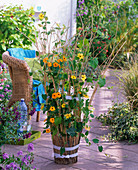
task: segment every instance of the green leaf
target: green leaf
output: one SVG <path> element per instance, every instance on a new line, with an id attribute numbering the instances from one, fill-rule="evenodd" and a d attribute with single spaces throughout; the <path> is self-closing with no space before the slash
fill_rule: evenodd
<path id="1" fill-rule="evenodd" d="M 94 115 L 92 114 L 89 115 L 93 118 L 94 118 Z"/>
<path id="2" fill-rule="evenodd" d="M 90 59 L 89 65 L 95 69 L 96 69 L 96 68 L 98 65 L 98 60 L 99 59 L 95 58 L 91 60 Z"/>
<path id="3" fill-rule="evenodd" d="M 73 65 L 75 71 L 76 68 L 76 60 L 73 60 Z"/>
<path id="4" fill-rule="evenodd" d="M 30 79 L 26 80 L 29 82 L 27 83 L 30 83 Z"/>
<path id="5" fill-rule="evenodd" d="M 67 129 L 67 133 L 71 136 L 73 137 L 76 136 L 76 129 L 74 127 L 70 127 L 72 128 Z"/>
<path id="6" fill-rule="evenodd" d="M 64 78 L 67 79 L 68 79 L 68 74 L 66 73 L 64 73 Z"/>
<path id="7" fill-rule="evenodd" d="M 87 131 L 86 130 L 85 135 L 88 136 L 89 132 Z"/>
<path id="8" fill-rule="evenodd" d="M 42 97 L 45 101 L 47 99 L 47 95 L 46 94 L 42 94 Z"/>
<path id="9" fill-rule="evenodd" d="M 29 75 L 32 76 L 34 74 L 31 72 L 29 72 Z"/>
<path id="10" fill-rule="evenodd" d="M 78 47 L 81 48 L 84 46 L 82 45 L 89 47 L 89 41 L 86 39 L 82 40 L 80 40 L 78 44 Z"/>
<path id="11" fill-rule="evenodd" d="M 73 67 L 71 61 L 69 61 L 69 65 L 71 70 L 73 71 Z"/>
<path id="12" fill-rule="evenodd" d="M 43 133 L 46 133 L 46 130 L 44 130 Z"/>
<path id="13" fill-rule="evenodd" d="M 98 83 L 100 87 L 100 88 L 104 86 L 106 83 L 106 79 L 105 78 L 101 78 L 100 76 Z"/>
<path id="14" fill-rule="evenodd" d="M 87 80 L 87 82 L 92 82 L 93 80 L 93 78 L 88 77 Z"/>
<path id="15" fill-rule="evenodd" d="M 57 129 L 54 129 L 52 135 L 53 136 L 55 136 L 57 133 Z"/>
<path id="16" fill-rule="evenodd" d="M 45 65 L 44 64 L 43 60 L 40 60 L 40 61 L 41 66 Z"/>
<path id="17" fill-rule="evenodd" d="M 3 43 L 2 46 L 3 51 L 6 51 L 6 47 Z"/>
<path id="18" fill-rule="evenodd" d="M 36 52 L 36 56 L 39 56 L 39 52 L 37 50 Z"/>
<path id="19" fill-rule="evenodd" d="M 94 144 L 95 143 L 99 143 L 99 140 L 97 139 L 93 139 Z"/>
<path id="20" fill-rule="evenodd" d="M 110 89 L 113 89 L 113 86 L 109 86 L 106 88 Z"/>
<path id="21" fill-rule="evenodd" d="M 97 30 L 97 34 L 102 35 L 102 32 L 99 30 Z"/>
<path id="22" fill-rule="evenodd" d="M 77 132 L 81 132 L 83 127 L 82 122 L 76 122 L 76 130 Z"/>
<path id="23" fill-rule="evenodd" d="M 98 146 L 99 153 L 100 152 L 104 151 L 103 150 L 103 147 L 102 146 Z"/>
<path id="24" fill-rule="evenodd" d="M 56 117 L 55 120 L 55 125 L 57 125 L 61 124 L 62 118 L 60 117 Z"/>
<path id="25" fill-rule="evenodd" d="M 62 156 L 65 151 L 65 147 L 61 147 L 60 150 L 60 155 Z"/>
<path id="26" fill-rule="evenodd" d="M 81 137 L 85 137 L 86 136 L 82 133 L 81 132 Z"/>
<path id="27" fill-rule="evenodd" d="M 85 138 L 86 143 L 89 143 L 89 139 L 87 138 Z"/>
<path id="28" fill-rule="evenodd" d="M 81 87 L 82 86 L 84 85 L 84 82 L 81 82 L 79 83 Z"/>

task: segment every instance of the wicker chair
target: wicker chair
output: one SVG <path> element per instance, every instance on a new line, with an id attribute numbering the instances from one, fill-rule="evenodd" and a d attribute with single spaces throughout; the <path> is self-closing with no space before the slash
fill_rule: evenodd
<path id="1" fill-rule="evenodd" d="M 15 102 L 20 101 L 21 98 L 24 98 L 25 100 L 25 102 L 28 108 L 28 112 L 29 110 L 30 112 L 29 103 L 32 99 L 31 94 L 33 90 L 32 85 L 33 87 L 33 81 L 32 76 L 29 75 L 29 69 L 30 69 L 26 62 L 23 60 L 18 59 L 14 57 L 10 56 L 8 51 L 7 51 L 3 53 L 2 58 L 5 64 L 6 63 L 8 66 L 10 75 L 12 82 L 13 88 L 12 92 L 12 96 L 9 101 L 8 106 L 9 107 L 11 107 Z M 37 115 L 36 120 L 38 122 L 40 118 L 40 111 L 37 111 Z"/>

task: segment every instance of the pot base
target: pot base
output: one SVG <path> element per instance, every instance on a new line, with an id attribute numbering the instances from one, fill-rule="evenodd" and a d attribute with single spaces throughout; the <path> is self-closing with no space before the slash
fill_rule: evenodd
<path id="1" fill-rule="evenodd" d="M 54 156 L 54 159 L 55 163 L 60 164 L 64 164 L 64 165 L 76 163 L 78 159 L 78 156 L 77 156 L 73 158 L 55 158 Z"/>

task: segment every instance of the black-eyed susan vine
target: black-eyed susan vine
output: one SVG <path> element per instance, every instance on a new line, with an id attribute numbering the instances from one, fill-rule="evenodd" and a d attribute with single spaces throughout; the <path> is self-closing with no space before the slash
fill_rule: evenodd
<path id="1" fill-rule="evenodd" d="M 80 135 L 85 138 L 86 143 L 90 144 L 91 146 L 91 142 L 98 143 L 99 139 L 89 140 L 88 136 L 90 129 L 89 122 L 91 122 L 94 117 L 91 103 L 93 99 L 95 93 L 98 87 L 103 87 L 105 84 L 105 80 L 104 73 L 110 64 L 110 60 L 112 55 L 108 57 L 108 63 L 107 60 L 104 69 L 98 74 L 100 75 L 95 74 L 96 70 L 100 69 L 97 56 L 91 57 L 92 55 L 90 50 L 94 37 L 95 39 L 96 33 L 91 30 L 91 39 L 88 41 L 85 34 L 80 40 L 80 35 L 81 29 L 74 37 L 70 39 L 66 39 L 68 33 L 68 29 L 63 24 L 63 27 L 58 24 L 47 31 L 47 26 L 49 22 L 45 12 L 39 15 L 40 22 L 42 23 L 38 25 L 43 28 L 43 32 L 39 32 L 39 37 L 41 41 L 41 47 L 40 49 L 36 42 L 37 53 L 40 60 L 41 70 L 38 70 L 41 74 L 43 78 L 43 83 L 45 90 L 45 95 L 42 96 L 46 103 L 46 107 L 42 107 L 43 113 L 46 114 L 44 133 L 51 133 L 53 138 L 56 135 L 64 137 L 74 137 Z M 87 69 L 90 65 L 92 67 L 91 74 L 87 75 Z M 89 93 L 90 88 L 94 88 L 93 92 Z M 54 41 L 50 41 L 52 36 L 56 39 Z M 99 145 L 99 151 L 102 151 L 102 147 Z M 94 87 L 93 83 L 94 80 L 96 82 Z M 85 129 L 85 131 L 82 130 Z"/>

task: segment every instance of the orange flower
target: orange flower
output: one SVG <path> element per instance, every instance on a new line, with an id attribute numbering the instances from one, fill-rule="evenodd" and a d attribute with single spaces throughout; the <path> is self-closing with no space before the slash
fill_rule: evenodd
<path id="1" fill-rule="evenodd" d="M 90 131 L 91 127 L 87 126 L 83 127 L 86 129 L 84 130 Z"/>
<path id="2" fill-rule="evenodd" d="M 55 107 L 53 106 L 51 106 L 50 109 L 50 111 L 55 111 Z"/>
<path id="3" fill-rule="evenodd" d="M 61 96 L 60 92 L 57 92 L 57 93 L 58 98 L 62 97 Z"/>
<path id="4" fill-rule="evenodd" d="M 80 90 L 78 93 L 81 94 Z"/>
<path id="5" fill-rule="evenodd" d="M 41 107 L 41 110 L 43 110 L 44 106 L 43 104 Z"/>
<path id="6" fill-rule="evenodd" d="M 59 63 L 64 61 L 62 59 L 58 59 L 57 62 Z"/>
<path id="7" fill-rule="evenodd" d="M 53 93 L 52 96 L 53 99 L 56 99 L 58 97 L 57 93 Z"/>
<path id="8" fill-rule="evenodd" d="M 47 121 L 47 117 L 44 121 L 45 123 Z"/>
<path id="9" fill-rule="evenodd" d="M 48 57 L 45 57 L 43 60 L 44 63 L 47 63 Z"/>
<path id="10" fill-rule="evenodd" d="M 47 63 L 49 68 L 50 67 L 52 66 L 52 63 L 49 62 Z"/>
<path id="11" fill-rule="evenodd" d="M 46 129 L 46 133 L 50 133 L 50 129 Z"/>
<path id="12" fill-rule="evenodd" d="M 50 118 L 50 122 L 53 123 L 55 122 L 55 119 L 54 118 Z"/>
<path id="13" fill-rule="evenodd" d="M 66 56 L 63 56 L 63 61 L 67 61 L 68 60 L 64 57 Z"/>
<path id="14" fill-rule="evenodd" d="M 54 67 L 58 67 L 60 65 L 56 62 L 54 63 L 53 64 Z"/>

